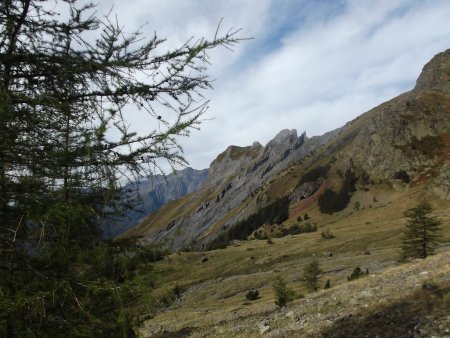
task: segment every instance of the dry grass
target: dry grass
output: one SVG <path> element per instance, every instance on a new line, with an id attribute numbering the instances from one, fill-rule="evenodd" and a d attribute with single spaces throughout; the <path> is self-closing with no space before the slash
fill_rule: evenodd
<path id="1" fill-rule="evenodd" d="M 277 275 L 282 275 L 297 296 L 306 295 L 306 298 L 296 300 L 289 306 L 295 313 L 309 311 L 313 314 L 344 314 L 353 306 L 351 294 L 356 289 L 363 294 L 368 281 L 374 290 L 381 281 L 386 284 L 385 297 L 408 297 L 399 290 L 390 289 L 389 274 L 409 271 L 408 265 L 397 267 L 399 239 L 404 227 L 403 211 L 413 206 L 424 195 L 419 187 L 396 192 L 389 191 L 384 187 L 375 187 L 367 192 L 358 192 L 353 198 L 359 200 L 364 208 L 355 212 L 352 202 L 346 210 L 332 216 L 321 214 L 315 205 L 307 210 L 310 220 L 319 226 L 318 232 L 273 239 L 274 244 L 269 244 L 264 240 L 254 240 L 240 242 L 223 250 L 175 254 L 157 265 L 160 277 L 155 295 L 162 294 L 177 284 L 185 290 L 180 301 L 158 314 L 146 323 L 141 332 L 144 338 L 158 333 L 162 337 L 166 334 L 178 332 L 179 336 L 213 336 L 221 330 L 220 336 L 235 336 L 250 337 L 259 335 L 258 323 L 270 315 L 271 334 L 282 336 L 285 328 L 298 331 L 300 327 L 292 324 L 292 319 L 280 314 L 275 305 L 271 284 Z M 302 269 L 312 255 L 319 259 L 323 272 L 321 279 L 322 285 L 329 278 L 333 289 L 309 295 L 302 282 Z M 450 209 L 447 201 L 432 199 L 437 214 L 444 222 L 444 239 L 448 245 L 450 241 Z M 448 253 L 444 259 L 433 261 L 444 266 L 419 279 L 411 273 L 411 283 L 415 285 L 428 278 L 446 272 L 450 275 Z M 305 334 L 326 329 L 335 324 L 335 317 L 327 320 L 312 321 L 310 326 L 302 324 Z M 378 276 L 348 283 L 346 278 L 357 265 Z M 309 304 L 322 297 L 339 297 L 323 306 L 326 310 L 309 309 Z M 245 298 L 245 293 L 251 289 L 258 289 L 261 297 L 257 300 L 249 302 Z M 319 232 L 323 229 L 330 229 L 337 238 L 329 240 L 322 240 Z M 378 304 L 377 295 L 372 298 L 361 310 L 369 309 Z M 395 287 L 404 289 L 401 279 Z M 208 261 L 201 263 L 204 256 L 208 256 Z"/>

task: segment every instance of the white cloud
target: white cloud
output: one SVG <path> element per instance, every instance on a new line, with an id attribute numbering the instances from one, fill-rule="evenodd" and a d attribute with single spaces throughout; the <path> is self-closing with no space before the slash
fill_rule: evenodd
<path id="1" fill-rule="evenodd" d="M 135 28 L 147 21 L 151 22 L 145 29 L 149 35 L 155 28 L 160 35 L 168 37 L 167 47 L 175 47 L 191 36 L 213 36 L 220 18 L 224 18 L 223 28 L 242 27 L 244 36 L 254 36 L 255 40 L 239 44 L 233 54 L 222 48 L 211 53 L 212 64 L 210 71 L 213 78 L 217 78 L 214 91 L 210 92 L 211 108 L 207 115 L 215 120 L 204 122 L 201 130 L 182 142 L 188 159 L 194 168 L 204 168 L 230 144 L 249 145 L 256 140 L 266 144 L 281 128 L 296 128 L 300 134 L 305 129 L 310 137 L 341 126 L 356 116 L 402 92 L 411 89 L 424 64 L 435 54 L 449 47 L 450 26 L 447 21 L 450 16 L 450 3 L 446 0 L 348 0 L 338 7 L 334 1 L 285 1 L 281 7 L 276 0 L 253 1 L 161 0 L 129 0 L 125 2 L 116 1 L 115 10 L 123 24 Z M 131 122 L 139 126 L 138 117 Z M 103 9 L 112 3 L 103 3 Z"/>

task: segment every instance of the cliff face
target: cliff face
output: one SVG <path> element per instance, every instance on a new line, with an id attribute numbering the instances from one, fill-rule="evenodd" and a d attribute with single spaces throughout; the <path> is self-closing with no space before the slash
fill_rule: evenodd
<path id="1" fill-rule="evenodd" d="M 189 247 L 200 249 L 221 232 L 240 220 L 255 212 L 260 207 L 267 203 L 266 198 L 255 199 L 257 192 L 290 165 L 303 159 L 315 149 L 329 141 L 339 131 L 334 131 L 319 137 L 307 138 L 305 133 L 298 136 L 296 130 L 282 130 L 264 147 L 255 141 L 252 146 L 244 147 L 230 146 L 211 163 L 207 180 L 201 189 L 177 202 L 168 204 L 159 212 L 143 221 L 136 227 L 127 232 L 123 236 L 143 236 L 147 242 L 157 242 L 173 249 L 177 249 Z"/>
<path id="2" fill-rule="evenodd" d="M 414 91 L 428 91 L 430 90 L 442 93 L 442 94 L 447 95 L 450 93 L 450 49 L 438 54 L 429 62 L 425 65 L 416 83 Z"/>
<path id="3" fill-rule="evenodd" d="M 108 222 L 108 226 L 105 225 L 104 234 L 105 237 L 114 237 L 137 225 L 141 221 L 170 201 L 178 199 L 200 188 L 206 180 L 208 176 L 208 169 L 198 170 L 187 168 L 164 177 L 163 175 L 156 175 L 150 179 L 145 180 L 139 183 L 136 187 L 130 186 L 132 193 L 137 190 L 139 197 L 139 201 L 134 210 L 129 210 L 120 218 L 113 222 Z"/>
<path id="4" fill-rule="evenodd" d="M 230 146 L 211 163 L 207 180 L 201 189 L 165 206 L 157 213 L 151 216 L 123 236 L 143 236 L 147 242 L 156 242 L 172 249 L 189 248 L 199 249 L 237 222 L 246 218 L 278 197 L 285 195 L 291 196 L 291 201 L 308 198 L 324 183 L 324 179 L 298 187 L 298 181 L 286 179 L 292 176 L 294 171 L 306 172 L 321 163 L 328 163 L 336 173 L 348 169 L 391 183 L 394 188 L 403 184 L 397 179 L 399 171 L 408 177 L 411 185 L 426 182 L 426 186 L 444 198 L 450 199 L 450 50 L 437 55 L 424 68 L 414 89 L 382 104 L 336 130 L 320 136 L 308 138 L 305 133 L 299 136 L 295 130 L 282 130 L 264 147 L 256 142 L 252 146 L 244 147 Z"/>
<path id="5" fill-rule="evenodd" d="M 385 179 L 392 179 L 399 170 L 404 170 L 411 178 L 413 183 L 431 177 L 430 186 L 444 198 L 450 198 L 450 183 L 448 171 L 448 155 L 450 127 L 450 50 L 437 55 L 428 63 L 424 67 L 413 90 L 383 104 L 361 117 L 366 119 L 360 123 L 359 130 L 354 139 L 352 146 L 346 154 L 369 173 Z"/>

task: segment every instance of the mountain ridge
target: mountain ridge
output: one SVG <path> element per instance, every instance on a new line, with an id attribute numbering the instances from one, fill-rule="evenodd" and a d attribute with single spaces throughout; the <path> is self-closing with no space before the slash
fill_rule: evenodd
<path id="1" fill-rule="evenodd" d="M 174 172 L 168 175 L 154 175 L 148 179 L 129 184 L 124 189 L 124 197 L 131 196 L 137 199 L 137 205 L 131 210 L 126 210 L 123 215 L 107 222 L 104 227 L 103 232 L 105 237 L 114 237 L 128 230 L 170 201 L 178 199 L 198 189 L 206 181 L 208 174 L 208 169 L 198 170 L 189 167 Z"/>
<path id="2" fill-rule="evenodd" d="M 373 182 L 387 182 L 394 189 L 406 189 L 410 186 L 423 184 L 444 199 L 450 199 L 449 161 L 450 135 L 450 49 L 437 55 L 425 65 L 416 83 L 415 88 L 380 105 L 359 116 L 342 127 L 320 136 L 308 138 L 304 132 L 298 137 L 296 130 L 282 130 L 264 147 L 257 143 L 247 147 L 230 146 L 213 161 L 209 169 L 209 177 L 201 189 L 165 207 L 122 236 L 142 236 L 145 242 L 158 243 L 172 249 L 200 249 L 239 221 L 245 219 L 278 198 L 287 195 L 304 197 L 307 201 L 320 187 L 322 192 L 326 189 L 337 191 L 342 184 L 342 173 L 349 171 L 368 186 Z M 302 192 L 298 185 L 298 177 L 320 165 L 329 165 L 332 178 L 321 177 L 321 181 L 314 180 Z M 403 182 L 397 178 L 401 176 L 409 178 Z M 316 204 L 317 196 L 312 201 Z"/>

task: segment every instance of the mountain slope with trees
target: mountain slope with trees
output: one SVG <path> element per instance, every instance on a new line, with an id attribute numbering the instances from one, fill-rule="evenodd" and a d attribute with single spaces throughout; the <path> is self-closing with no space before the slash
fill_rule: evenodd
<path id="1" fill-rule="evenodd" d="M 201 190 L 169 205 L 125 233 L 123 237 L 142 236 L 147 243 L 157 243 L 172 249 L 201 249 L 239 223 L 244 221 L 277 199 L 285 197 L 290 197 L 290 218 L 301 218 L 301 213 L 317 203 L 322 212 L 332 216 L 353 206 L 352 197 L 357 190 L 369 190 L 373 187 L 389 185 L 392 191 L 406 189 L 419 185 L 445 199 L 450 199 L 449 155 L 450 143 L 450 83 L 447 75 L 450 71 L 450 51 L 446 51 L 435 56 L 424 68 L 414 89 L 378 106 L 349 122 L 343 127 L 319 137 L 308 138 L 304 132 L 299 138 L 295 130 L 283 130 L 264 147 L 257 142 L 248 147 L 231 146 L 210 165 L 208 180 Z"/>

